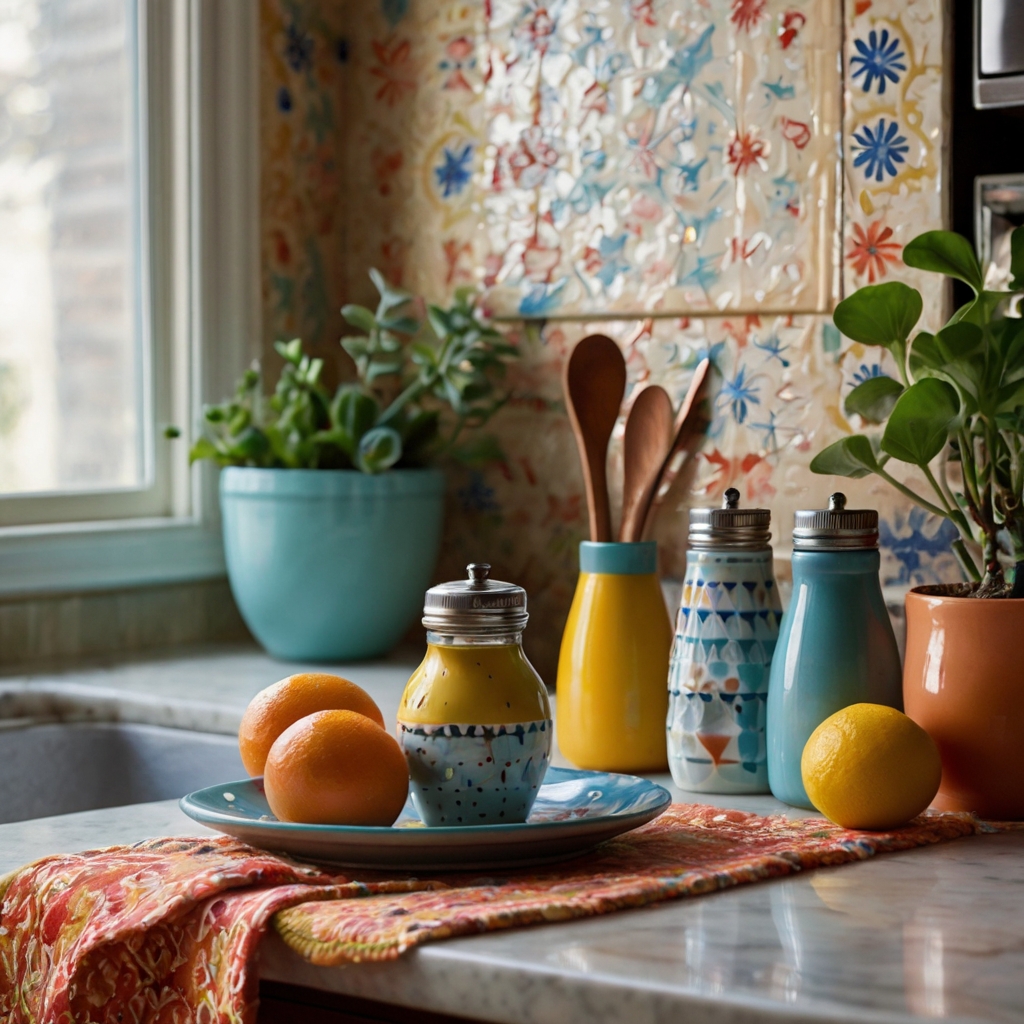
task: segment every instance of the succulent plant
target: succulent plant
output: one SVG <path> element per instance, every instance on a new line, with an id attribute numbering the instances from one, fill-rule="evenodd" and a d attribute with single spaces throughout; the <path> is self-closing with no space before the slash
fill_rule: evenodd
<path id="1" fill-rule="evenodd" d="M 380 297 L 375 311 L 359 305 L 345 305 L 341 314 L 360 333 L 340 340 L 355 364 L 357 380 L 341 384 L 332 396 L 321 382 L 323 360 L 305 355 L 301 339 L 274 344 L 285 363 L 272 396 L 264 396 L 262 371 L 257 363 L 242 375 L 232 399 L 204 408 L 203 432 L 191 449 L 191 460 L 211 459 L 219 464 L 271 468 L 353 469 L 375 474 L 393 467 L 421 467 L 446 453 L 464 462 L 477 463 L 502 456 L 496 441 L 487 435 L 463 440 L 463 430 L 482 427 L 510 396 L 496 389 L 509 361 L 517 357 L 518 349 L 480 316 L 473 289 L 459 289 L 450 308 L 428 305 L 425 319 L 417 314 L 417 304 L 409 293 L 391 286 L 376 269 L 369 271 Z"/>

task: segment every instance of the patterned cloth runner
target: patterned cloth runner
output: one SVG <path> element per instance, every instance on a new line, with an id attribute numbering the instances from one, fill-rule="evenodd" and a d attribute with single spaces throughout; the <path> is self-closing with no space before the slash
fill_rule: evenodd
<path id="1" fill-rule="evenodd" d="M 460 935 L 595 915 L 703 893 L 820 866 L 834 865 L 974 834 L 1024 827 L 983 822 L 968 814 L 928 813 L 904 829 L 888 833 L 856 833 L 817 819 L 764 817 L 705 806 L 676 804 L 651 824 L 606 843 L 589 855 L 542 870 L 502 872 L 498 879 L 468 872 L 433 880 L 397 879 L 378 873 L 330 874 L 223 838 L 147 840 L 136 845 L 46 858 L 0 879 L 0 1020 L 14 1024 L 215 1024 L 253 1024 L 256 1014 L 256 976 L 249 966 L 268 921 L 302 955 L 317 965 L 391 959 L 419 943 Z"/>

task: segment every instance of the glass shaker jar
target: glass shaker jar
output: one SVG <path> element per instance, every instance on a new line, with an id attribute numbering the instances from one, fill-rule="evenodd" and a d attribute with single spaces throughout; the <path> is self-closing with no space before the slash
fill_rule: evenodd
<path id="1" fill-rule="evenodd" d="M 739 491 L 729 488 L 721 509 L 690 509 L 687 565 L 669 671 L 668 749 L 670 769 L 676 785 L 686 790 L 711 793 L 768 793 L 765 732 L 769 671 L 779 632 L 781 604 L 773 573 L 769 509 L 739 509 Z"/>
<path id="2" fill-rule="evenodd" d="M 424 660 L 409 679 L 398 710 L 398 738 L 409 764 L 412 801 L 427 826 L 458 826 L 525 822 L 530 812 L 549 763 L 553 731 L 547 689 L 522 649 L 522 633 L 528 621 L 526 592 L 519 586 L 489 579 L 489 564 L 469 564 L 467 580 L 441 584 L 426 591 L 423 620 L 429 642 Z"/>
<path id="3" fill-rule="evenodd" d="M 781 623 L 780 637 L 772 667 L 767 710 L 768 772 L 772 794 L 788 804 L 813 809 L 802 782 L 801 759 L 806 740 L 822 721 L 847 706 L 862 702 L 886 705 L 903 710 L 900 657 L 879 581 L 878 514 L 875 510 L 846 510 L 846 496 L 837 492 L 830 497 L 828 510 L 797 510 L 793 535 L 793 593 Z"/>

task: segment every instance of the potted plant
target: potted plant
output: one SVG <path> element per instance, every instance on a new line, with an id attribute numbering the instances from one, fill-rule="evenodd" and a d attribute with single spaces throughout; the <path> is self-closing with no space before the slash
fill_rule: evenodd
<path id="1" fill-rule="evenodd" d="M 375 269 L 369 273 L 381 296 L 376 310 L 349 304 L 341 310 L 347 322 L 363 333 L 340 342 L 354 361 L 357 380 L 341 384 L 332 396 L 321 381 L 323 362 L 303 353 L 301 339 L 274 345 L 285 362 L 273 395 L 265 397 L 258 363 L 242 376 L 233 399 L 204 409 L 203 432 L 191 449 L 191 460 L 211 459 L 224 468 L 219 482 L 229 583 L 243 617 L 258 640 L 277 658 L 321 661 L 363 659 L 383 654 L 396 644 L 415 617 L 436 562 L 442 526 L 444 477 L 433 464 L 444 456 L 479 462 L 499 454 L 491 437 L 464 440 L 463 431 L 483 425 L 508 397 L 496 391 L 496 382 L 517 350 L 479 317 L 472 291 L 459 290 L 450 309 L 430 305 L 423 319 L 409 293 L 391 287 Z"/>
<path id="2" fill-rule="evenodd" d="M 899 377 L 879 376 L 860 383 L 846 398 L 846 413 L 858 416 L 872 431 L 847 437 L 820 452 L 810 464 L 813 472 L 853 477 L 877 474 L 927 511 L 950 520 L 959 532 L 952 546 L 965 574 L 966 583 L 915 588 L 908 594 L 904 694 L 905 710 L 935 738 L 943 758 L 943 778 L 936 806 L 1006 819 L 1024 819 L 1024 665 L 1018 652 L 1024 621 L 1024 319 L 1011 315 L 1024 286 L 1024 227 L 1013 231 L 1010 291 L 985 290 L 982 270 L 969 241 L 957 234 L 937 230 L 920 235 L 903 249 L 907 266 L 940 273 L 965 283 L 974 294 L 937 333 L 914 331 L 924 306 L 919 292 L 900 282 L 865 286 L 836 306 L 834 324 L 850 339 L 888 350 Z M 917 466 L 932 493 L 927 497 L 889 473 L 894 461 Z M 1003 560 L 1015 562 L 1011 583 L 1006 581 Z"/>

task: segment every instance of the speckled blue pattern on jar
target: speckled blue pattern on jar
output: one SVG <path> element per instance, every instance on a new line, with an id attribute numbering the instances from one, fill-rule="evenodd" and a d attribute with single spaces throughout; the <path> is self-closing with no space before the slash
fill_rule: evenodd
<path id="1" fill-rule="evenodd" d="M 522 823 L 526 821 L 537 795 L 549 763 L 552 735 L 552 721 L 546 720 L 506 725 L 432 725 L 399 723 L 399 740 L 409 764 L 411 780 L 410 796 L 425 825 L 433 827 L 478 824 Z"/>
<path id="2" fill-rule="evenodd" d="M 690 551 L 669 671 L 670 704 L 667 725 L 670 770 L 678 787 L 697 792 L 736 793 L 768 793 L 765 729 L 767 694 L 772 657 L 778 637 L 781 605 L 772 570 L 772 554 L 770 550 L 733 552 Z"/>

